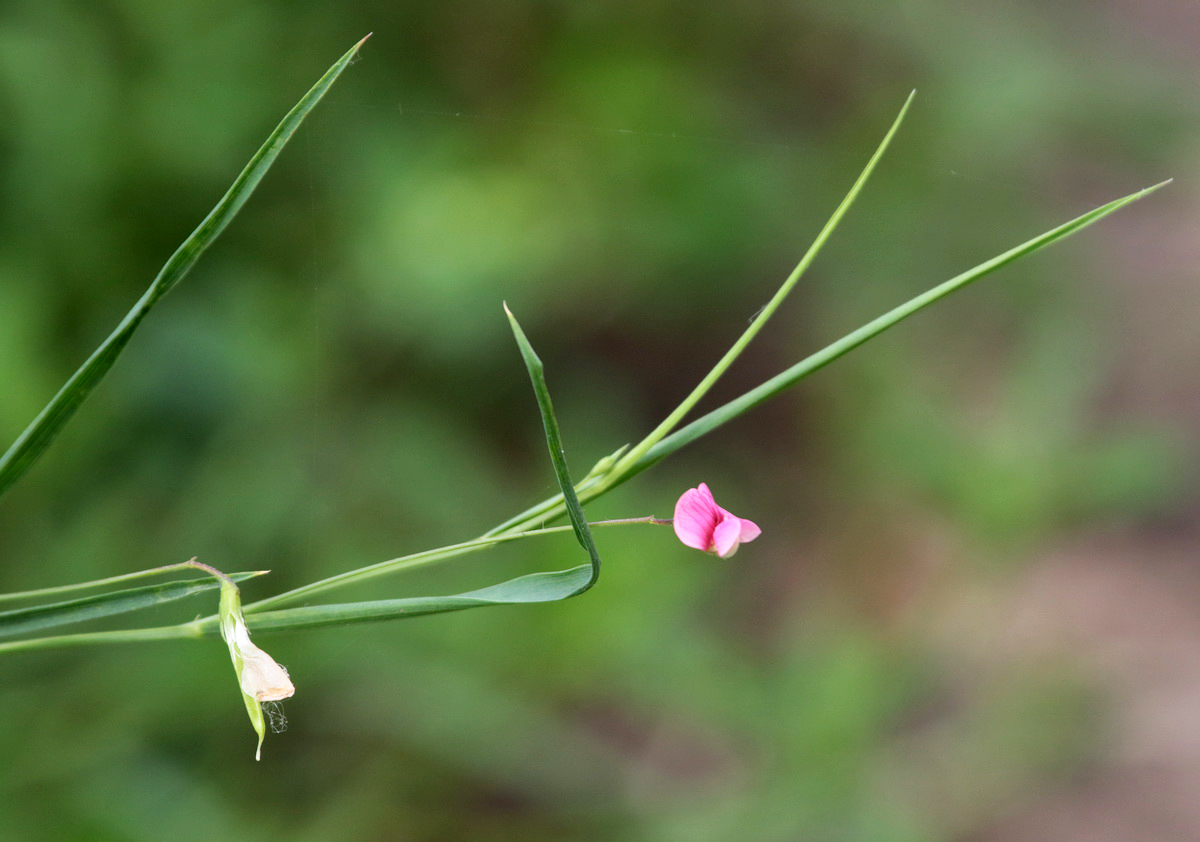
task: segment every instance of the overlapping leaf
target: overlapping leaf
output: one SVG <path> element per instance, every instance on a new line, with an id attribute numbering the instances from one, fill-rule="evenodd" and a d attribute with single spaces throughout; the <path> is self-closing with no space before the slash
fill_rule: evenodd
<path id="1" fill-rule="evenodd" d="M 1129 204 L 1145 197 L 1168 184 L 1168 180 L 1107 203 L 976 266 L 932 288 L 862 326 L 739 397 L 693 421 L 644 450 L 633 463 L 620 463 L 610 474 L 592 477 L 576 490 L 580 499 L 588 502 L 639 473 L 677 450 L 736 418 L 928 306 L 983 277 L 1065 238 L 1101 220 Z M 531 523 L 551 522 L 565 513 L 566 509 L 561 495 L 545 500 L 487 533 L 490 537 L 526 530 Z"/>
<path id="2" fill-rule="evenodd" d="M 247 613 L 247 623 L 257 631 L 305 628 L 412 617 L 487 606 L 552 602 L 576 596 L 593 586 L 599 577 L 601 560 L 588 523 L 571 481 L 557 421 L 545 379 L 543 365 L 514 316 L 506 307 L 511 327 L 531 379 L 540 412 L 548 450 L 558 483 L 566 501 L 567 513 L 577 540 L 589 556 L 589 564 L 564 570 L 529 574 L 485 588 L 455 595 L 418 597 L 323 605 Z"/>
<path id="3" fill-rule="evenodd" d="M 11 637 L 130 612 L 193 596 L 219 587 L 219 581 L 212 577 L 203 577 L 124 589 L 66 601 L 0 612 L 0 638 Z M 241 581 L 260 575 L 261 571 L 229 574 L 234 581 Z"/>

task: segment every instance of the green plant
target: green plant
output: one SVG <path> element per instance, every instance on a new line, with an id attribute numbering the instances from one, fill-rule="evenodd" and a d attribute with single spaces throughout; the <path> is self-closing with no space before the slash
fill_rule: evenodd
<path id="1" fill-rule="evenodd" d="M 899 128 L 913 100 L 911 95 L 863 170 L 790 275 L 740 337 L 662 423 L 636 444 L 623 446 L 598 463 L 578 482 L 572 481 L 541 361 L 511 311 L 504 307 L 533 387 L 559 492 L 509 519 L 475 539 L 392 559 L 326 578 L 243 606 L 235 583 L 263 572 L 225 574 L 194 560 L 94 581 L 1 595 L 1 601 L 29 601 L 92 590 L 94 595 L 0 612 L 0 637 L 17 638 L 0 644 L 0 653 L 68 646 L 221 636 L 228 642 L 250 716 L 261 739 L 266 729 L 261 704 L 290 693 L 290 687 L 263 692 L 245 676 L 259 662 L 268 670 L 274 662 L 249 641 L 249 631 L 280 631 L 420 616 L 485 606 L 555 601 L 577 596 L 596 584 L 602 566 L 592 527 L 669 523 L 646 517 L 588 523 L 582 507 L 699 438 L 739 416 L 927 306 L 1004 266 L 1062 239 L 1158 189 L 1163 183 L 1109 202 L 951 278 L 886 313 L 733 400 L 683 426 L 684 419 L 745 350 L 809 268 L 867 182 Z M 358 54 L 362 41 L 341 57 L 283 119 L 215 207 L 172 256 L 129 313 L 0 458 L 0 495 L 11 488 L 35 463 L 107 373 L 154 305 L 182 279 L 240 210 L 298 127 Z M 441 562 L 509 542 L 571 531 L 587 555 L 587 562 L 567 569 L 532 573 L 465 593 L 284 607 L 359 582 Z M 219 586 L 222 592 L 219 612 L 177 625 L 49 635 L 44 632 L 79 622 L 121 615 L 155 604 L 189 597 Z M 212 580 L 191 579 L 111 589 L 117 585 L 197 568 L 212 574 Z M 544 525 L 566 516 L 569 526 Z"/>

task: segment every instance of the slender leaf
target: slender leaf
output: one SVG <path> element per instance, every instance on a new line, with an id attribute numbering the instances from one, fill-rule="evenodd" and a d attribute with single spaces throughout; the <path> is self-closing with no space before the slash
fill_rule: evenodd
<path id="1" fill-rule="evenodd" d="M 364 38 L 336 62 L 283 119 L 239 175 L 221 200 L 169 259 L 146 291 L 111 334 L 72 376 L 0 459 L 0 496 L 15 483 L 38 459 L 109 370 L 153 306 L 182 279 L 240 210 L 304 119 L 325 94 L 356 55 L 364 42 Z"/>
<path id="2" fill-rule="evenodd" d="M 320 593 L 354 584 L 358 584 L 373 578 L 432 565 L 470 553 L 487 550 L 500 543 L 559 533 L 568 529 L 575 531 L 573 526 L 558 526 L 490 538 L 482 538 L 407 555 L 358 568 L 328 577 L 267 598 L 248 603 L 243 606 L 243 613 L 248 614 L 273 608 L 285 603 L 303 599 L 310 599 Z"/>
<path id="3" fill-rule="evenodd" d="M 896 118 L 849 191 L 832 214 L 799 262 L 770 300 L 761 310 L 742 334 L 712 369 L 691 392 L 649 435 L 623 455 L 611 472 L 617 477 L 638 461 L 655 445 L 671 432 L 712 387 L 742 353 L 783 302 L 816 258 L 862 190 L 899 129 L 916 94 L 915 89 L 909 95 Z"/>
<path id="4" fill-rule="evenodd" d="M 505 310 L 532 382 L 542 419 L 548 449 L 570 521 L 580 545 L 588 552 L 591 561 L 592 578 L 580 591 L 590 588 L 599 576 L 601 561 L 589 526 L 569 475 L 560 433 L 544 376 L 544 367 L 512 313 L 505 304 Z"/>
<path id="5" fill-rule="evenodd" d="M 341 573 L 244 605 L 243 612 L 248 614 L 300 599 L 308 599 L 319 593 L 361 582 L 380 576 L 417 568 L 493 547 L 499 540 L 476 540 L 399 557 Z"/>
<path id="6" fill-rule="evenodd" d="M 594 566 L 585 564 L 566 570 L 530 574 L 482 589 L 449 596 L 431 596 L 302 607 L 261 612 L 246 616 L 248 627 L 255 632 L 289 630 L 414 617 L 487 606 L 551 602 L 566 599 L 587 590 L 595 581 Z"/>
<path id="7" fill-rule="evenodd" d="M 505 311 L 532 382 L 543 424 L 548 449 L 576 539 L 589 555 L 590 563 L 566 570 L 529 574 L 487 588 L 450 596 L 432 596 L 315 606 L 258 612 L 248 615 L 248 624 L 256 631 L 305 628 L 408 617 L 496 605 L 557 601 L 578 595 L 594 585 L 599 576 L 601 560 L 590 529 L 570 478 L 559 429 L 545 380 L 543 365 L 511 311 L 505 305 Z"/>
<path id="8" fill-rule="evenodd" d="M 215 616 L 210 624 L 203 621 L 175 625 L 136 629 L 125 629 L 30 638 L 12 641 L 0 642 L 0 654 L 48 649 L 120 643 L 137 643 L 161 640 L 198 639 L 208 635 L 219 634 Z"/>
<path id="9" fill-rule="evenodd" d="M 88 621 L 130 612 L 193 596 L 219 587 L 220 582 L 211 576 L 132 588 L 51 604 L 0 612 L 0 637 L 10 637 L 56 627 Z M 232 580 L 241 581 L 262 575 L 263 571 L 229 574 Z"/>
<path id="10" fill-rule="evenodd" d="M 495 585 L 455 595 L 418 597 L 313 606 L 291 609 L 261 610 L 251 614 L 250 605 L 243 608 L 248 627 L 255 631 L 278 631 L 406 618 L 486 606 L 542 603 L 562 600 L 578 594 L 595 582 L 595 569 L 590 563 L 564 570 L 530 574 Z M 196 639 L 219 634 L 219 616 L 210 615 L 191 622 L 169 626 L 60 635 L 5 642 L 0 642 L 0 654 L 56 648 L 178 639 Z M 501 537 L 482 546 L 538 535 L 561 532 L 574 527 L 553 527 L 533 533 Z M 618 525 L 624 521 L 604 521 L 592 526 Z M 265 600 L 253 605 L 264 606 L 270 601 Z M 649 518 L 636 521 L 650 523 Z"/>
<path id="11" fill-rule="evenodd" d="M 752 390 L 692 422 L 662 441 L 644 455 L 621 481 L 642 471 L 689 443 L 748 411 L 928 306 L 979 279 L 1018 260 L 1067 237 L 1169 184 L 1169 180 L 1105 204 L 968 270 L 913 298 L 824 348 Z"/>

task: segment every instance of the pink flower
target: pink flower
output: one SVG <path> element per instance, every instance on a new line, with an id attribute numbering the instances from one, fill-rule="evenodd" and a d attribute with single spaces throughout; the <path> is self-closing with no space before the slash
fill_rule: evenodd
<path id="1" fill-rule="evenodd" d="M 684 545 L 708 552 L 714 552 L 722 558 L 732 557 L 740 544 L 754 540 L 761 534 L 761 529 L 752 521 L 738 517 L 717 505 L 711 492 L 704 482 L 698 487 L 685 491 L 676 504 L 673 523 L 676 534 Z"/>

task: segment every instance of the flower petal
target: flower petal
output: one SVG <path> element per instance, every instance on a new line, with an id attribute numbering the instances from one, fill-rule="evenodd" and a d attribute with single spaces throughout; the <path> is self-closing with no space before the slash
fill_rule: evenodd
<path id="1" fill-rule="evenodd" d="M 236 651 L 242 662 L 242 666 L 239 676 L 239 683 L 244 693 L 259 702 L 268 701 L 277 701 L 291 697 L 296 690 L 285 668 L 279 664 L 268 654 L 251 641 L 246 624 L 239 619 L 234 620 L 233 635 Z"/>
<path id="2" fill-rule="evenodd" d="M 754 540 L 762 534 L 761 528 L 755 522 L 743 518 L 739 518 L 741 525 L 741 535 L 739 539 L 741 543 L 746 543 Z"/>
<path id="3" fill-rule="evenodd" d="M 295 689 L 286 670 L 269 655 L 252 644 L 252 650 L 242 650 L 244 667 L 240 682 L 243 691 L 252 696 L 258 701 L 277 701 L 289 698 L 295 693 Z"/>
<path id="4" fill-rule="evenodd" d="M 714 543 L 717 554 L 722 558 L 728 558 L 735 554 L 741 541 L 742 527 L 743 521 L 735 516 L 724 517 L 714 530 Z"/>
<path id="5" fill-rule="evenodd" d="M 695 488 L 685 491 L 676 504 L 673 522 L 675 532 L 680 541 L 687 546 L 704 551 L 710 550 L 713 545 L 713 532 L 717 525 L 719 516 L 718 509 L 707 486 L 702 483 L 699 488 Z"/>

